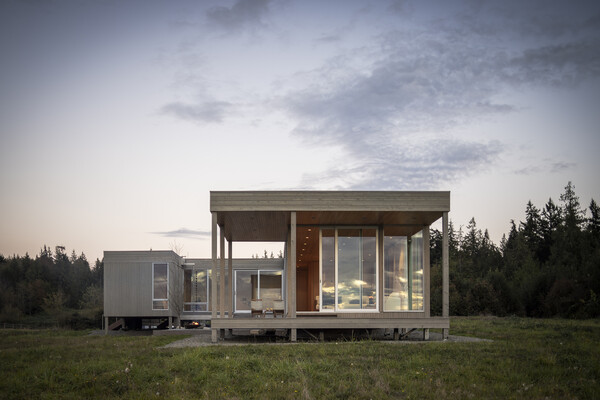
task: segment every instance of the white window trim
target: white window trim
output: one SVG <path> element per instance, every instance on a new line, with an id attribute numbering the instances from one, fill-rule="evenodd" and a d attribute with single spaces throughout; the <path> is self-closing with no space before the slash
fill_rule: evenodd
<path id="1" fill-rule="evenodd" d="M 169 297 L 169 270 L 169 262 L 156 262 L 152 264 L 152 311 L 168 311 L 170 307 L 169 301 L 168 297 Z M 166 265 L 167 273 L 167 283 L 166 281 L 167 289 L 167 298 L 155 298 L 154 289 L 155 285 L 154 280 L 155 273 L 154 272 L 156 265 Z M 154 308 L 154 301 L 166 301 L 167 308 L 163 309 L 163 308 L 158 309 Z"/>

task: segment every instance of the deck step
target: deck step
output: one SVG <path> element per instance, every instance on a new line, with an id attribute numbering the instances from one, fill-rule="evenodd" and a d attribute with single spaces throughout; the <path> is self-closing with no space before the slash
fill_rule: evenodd
<path id="1" fill-rule="evenodd" d="M 116 330 L 120 328 L 124 325 L 124 320 L 125 319 L 121 318 L 109 325 L 108 330 Z"/>

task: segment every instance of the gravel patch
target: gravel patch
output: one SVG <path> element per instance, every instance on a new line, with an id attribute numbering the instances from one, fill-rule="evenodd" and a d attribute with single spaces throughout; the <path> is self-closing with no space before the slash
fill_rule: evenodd
<path id="1" fill-rule="evenodd" d="M 250 335 L 249 330 L 233 330 L 233 334 L 227 333 L 225 339 L 221 340 L 217 343 L 213 344 L 211 340 L 211 332 L 209 328 L 200 332 L 194 332 L 195 334 L 191 337 L 176 341 L 161 347 L 165 349 L 174 348 L 182 348 L 208 346 L 231 346 L 265 344 L 286 345 L 293 345 L 297 343 L 319 343 L 319 341 L 305 332 L 298 330 L 298 342 L 292 344 L 286 337 L 273 334 Z M 324 342 L 355 342 L 363 340 L 375 340 L 385 343 L 402 345 L 403 344 L 415 344 L 467 342 L 492 342 L 492 340 L 472 337 L 449 335 L 448 340 L 443 340 L 441 333 L 435 332 L 430 332 L 430 336 L 428 341 L 423 341 L 423 335 L 422 331 L 413 331 L 403 339 L 398 341 L 392 340 L 393 335 L 387 333 L 384 329 L 373 331 L 370 335 L 362 334 L 356 334 L 352 337 L 348 335 L 348 332 L 327 332 Z"/>

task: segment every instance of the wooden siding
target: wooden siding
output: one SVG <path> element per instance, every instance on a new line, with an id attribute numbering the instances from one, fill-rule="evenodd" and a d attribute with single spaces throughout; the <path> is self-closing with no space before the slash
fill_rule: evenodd
<path id="1" fill-rule="evenodd" d="M 445 191 L 292 191 L 210 191 L 210 212 L 236 211 L 377 211 L 450 211 L 450 192 Z"/>
<path id="2" fill-rule="evenodd" d="M 177 305 L 173 303 L 174 299 L 179 299 L 183 297 L 182 289 L 183 277 L 180 259 L 173 251 L 105 251 L 104 256 L 104 313 L 106 317 L 155 317 L 178 316 Z M 152 287 L 153 263 L 167 263 L 169 267 L 169 296 L 170 302 L 168 310 L 152 310 Z"/>

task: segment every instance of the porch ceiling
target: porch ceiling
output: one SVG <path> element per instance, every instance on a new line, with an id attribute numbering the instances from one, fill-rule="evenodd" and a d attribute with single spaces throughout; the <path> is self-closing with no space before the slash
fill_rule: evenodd
<path id="1" fill-rule="evenodd" d="M 210 192 L 210 210 L 217 213 L 217 222 L 224 230 L 225 236 L 228 240 L 239 241 L 286 241 L 292 211 L 297 211 L 297 225 L 373 225 L 422 226 L 431 224 L 442 216 L 443 212 L 450 210 L 450 192 L 347 191 L 255 191 L 241 192 L 230 191 L 226 192 Z"/>
<path id="2" fill-rule="evenodd" d="M 228 241 L 286 241 L 290 222 L 290 212 L 276 211 L 222 211 L 217 213 L 217 222 L 224 230 L 225 236 Z M 297 215 L 297 224 L 310 226 L 321 225 L 339 226 L 356 225 L 381 225 L 396 226 L 400 229 L 406 230 L 409 226 L 424 226 L 429 225 L 442 217 L 442 212 L 421 212 L 415 211 L 407 212 L 401 211 L 395 212 L 391 211 L 379 212 L 331 211 L 299 211 Z M 413 233 L 420 229 L 408 229 Z"/>

